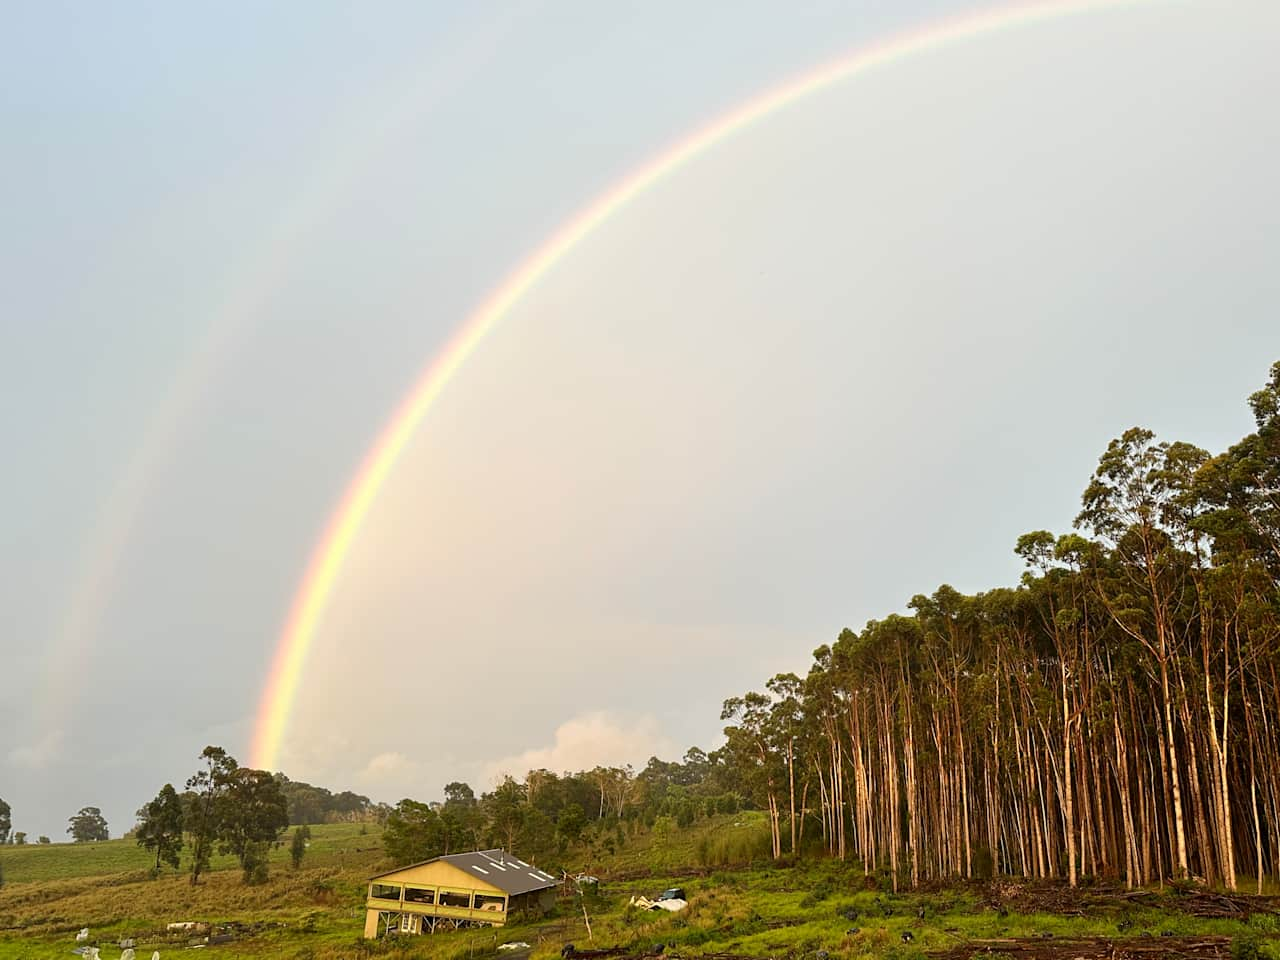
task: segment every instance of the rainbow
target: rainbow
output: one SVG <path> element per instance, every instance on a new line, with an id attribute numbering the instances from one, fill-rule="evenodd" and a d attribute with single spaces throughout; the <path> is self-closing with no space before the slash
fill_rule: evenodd
<path id="1" fill-rule="evenodd" d="M 706 151 L 774 113 L 832 85 L 908 57 L 923 54 L 1000 30 L 1027 26 L 1062 17 L 1140 3 L 1148 0 L 1060 0 L 998 7 L 962 17 L 936 21 L 859 50 L 791 80 L 740 105 L 661 152 L 593 200 L 561 226 L 473 310 L 440 353 L 431 360 L 365 456 L 314 549 L 282 631 L 261 698 L 250 750 L 250 765 L 263 769 L 275 768 L 308 653 L 327 602 L 348 553 L 382 487 L 429 409 L 485 338 L 524 296 L 573 249 L 641 194 Z"/>

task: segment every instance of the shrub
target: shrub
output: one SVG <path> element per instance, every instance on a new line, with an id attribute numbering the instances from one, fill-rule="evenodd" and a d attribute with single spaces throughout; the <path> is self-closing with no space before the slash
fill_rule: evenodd
<path id="1" fill-rule="evenodd" d="M 823 879 L 811 887 L 808 893 L 804 896 L 800 902 L 801 908 L 810 908 L 827 899 L 832 894 L 833 890 L 829 879 Z"/>
<path id="2" fill-rule="evenodd" d="M 1231 943 L 1231 952 L 1232 960 L 1260 960 L 1260 945 L 1258 937 L 1251 933 L 1235 936 Z"/>
<path id="3" fill-rule="evenodd" d="M 1280 915 L 1260 912 L 1252 914 L 1248 921 L 1249 927 L 1261 933 L 1268 934 L 1280 933 Z"/>
<path id="4" fill-rule="evenodd" d="M 707 867 L 712 865 L 710 840 L 708 836 L 704 834 L 697 841 L 695 845 L 695 859 L 700 866 Z"/>

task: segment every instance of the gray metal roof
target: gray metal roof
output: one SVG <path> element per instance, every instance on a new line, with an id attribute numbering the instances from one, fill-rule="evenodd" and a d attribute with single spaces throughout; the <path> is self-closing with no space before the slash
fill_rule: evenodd
<path id="1" fill-rule="evenodd" d="M 378 876 L 383 877 L 439 860 L 446 862 L 477 878 L 513 896 L 556 886 L 558 882 L 555 877 L 540 870 L 535 866 L 511 855 L 500 849 L 485 850 L 447 855 L 405 866 Z"/>

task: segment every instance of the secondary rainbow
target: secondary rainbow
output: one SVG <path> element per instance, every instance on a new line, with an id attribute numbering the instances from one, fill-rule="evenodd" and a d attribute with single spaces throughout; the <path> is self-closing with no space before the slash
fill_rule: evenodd
<path id="1" fill-rule="evenodd" d="M 779 110 L 836 83 L 909 56 L 918 55 L 996 31 L 1104 9 L 1137 4 L 1149 0 L 1064 0 L 998 7 L 960 18 L 937 21 L 859 50 L 802 75 L 744 103 L 671 146 L 603 193 L 561 226 L 474 309 L 441 352 L 431 360 L 365 456 L 314 549 L 282 631 L 262 696 L 252 741 L 250 763 L 261 770 L 275 767 L 311 643 L 345 558 L 381 488 L 435 400 L 495 326 L 551 269 L 594 231 L 643 192 L 708 149 Z"/>

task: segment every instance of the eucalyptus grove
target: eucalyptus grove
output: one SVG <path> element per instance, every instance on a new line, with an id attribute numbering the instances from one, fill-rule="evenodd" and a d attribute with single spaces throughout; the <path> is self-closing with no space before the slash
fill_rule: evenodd
<path id="1" fill-rule="evenodd" d="M 1077 880 L 1088 875 L 1121 877 L 1131 886 L 1160 879 L 1198 877 L 1234 890 L 1238 874 L 1280 877 L 1280 375 L 1277 362 L 1265 387 L 1250 398 L 1257 430 L 1218 456 L 1135 427 L 1109 443 L 1084 491 L 1075 533 L 1026 533 L 1015 546 L 1027 567 L 1020 584 L 965 597 L 947 585 L 911 600 L 909 616 L 891 615 L 817 650 L 807 679 L 775 677 L 765 689 L 725 701 L 727 745 L 718 757 L 739 771 L 740 786 L 769 813 L 774 856 L 803 851 L 804 822 L 814 820 L 829 854 L 891 872 L 894 883 L 998 873 Z"/>

